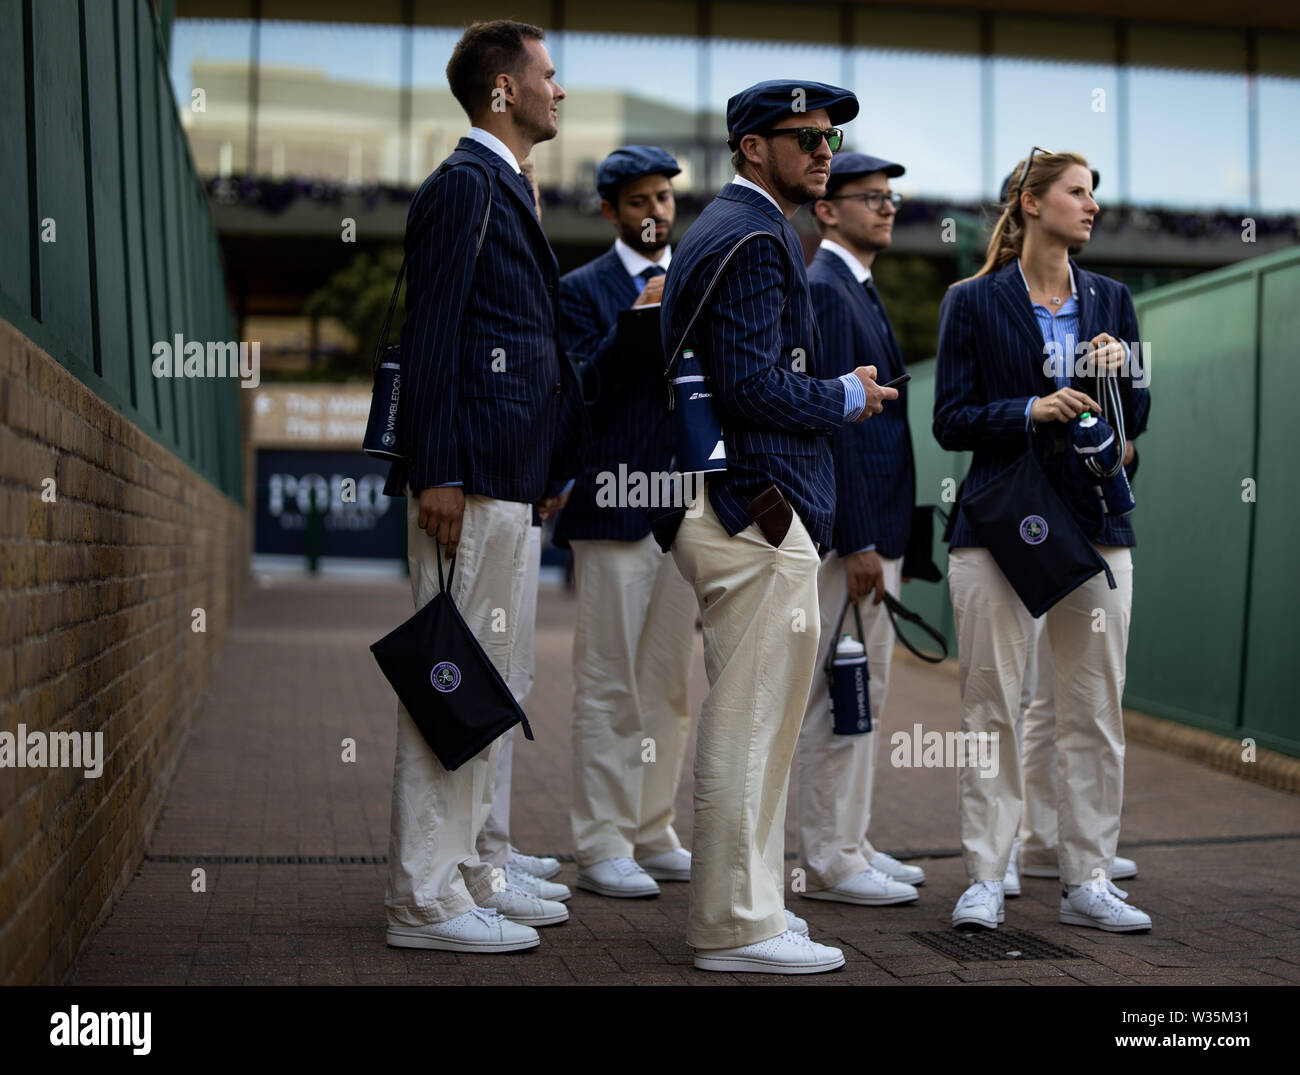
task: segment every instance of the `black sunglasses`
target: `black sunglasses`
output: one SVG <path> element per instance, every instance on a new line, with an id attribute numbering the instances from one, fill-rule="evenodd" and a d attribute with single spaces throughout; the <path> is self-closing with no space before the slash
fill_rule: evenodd
<path id="1" fill-rule="evenodd" d="M 800 127 L 771 130 L 763 133 L 767 137 L 782 135 L 792 135 L 797 136 L 798 144 L 803 151 L 811 153 L 816 151 L 824 138 L 832 153 L 837 152 L 842 144 L 842 129 L 833 127 L 824 130 L 816 127 Z"/>

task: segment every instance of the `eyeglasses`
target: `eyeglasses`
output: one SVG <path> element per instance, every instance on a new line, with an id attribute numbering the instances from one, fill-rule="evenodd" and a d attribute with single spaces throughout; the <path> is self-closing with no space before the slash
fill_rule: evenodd
<path id="1" fill-rule="evenodd" d="M 873 191 L 847 194 L 831 195 L 826 200 L 837 200 L 860 199 L 864 202 L 868 209 L 878 211 L 883 208 L 883 204 L 887 201 L 896 210 L 904 199 L 903 195 L 897 192 L 889 192 Z"/>
<path id="2" fill-rule="evenodd" d="M 816 127 L 800 127 L 771 130 L 763 133 L 768 137 L 780 135 L 792 135 L 797 136 L 798 144 L 803 151 L 810 153 L 817 151 L 824 137 L 832 153 L 837 152 L 842 144 L 842 129 L 833 127 L 824 130 Z"/>

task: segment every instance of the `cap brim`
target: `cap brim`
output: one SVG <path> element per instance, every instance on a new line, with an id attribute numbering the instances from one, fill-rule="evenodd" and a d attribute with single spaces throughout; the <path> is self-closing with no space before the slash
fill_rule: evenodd
<path id="1" fill-rule="evenodd" d="M 860 106 L 858 99 L 853 95 L 849 95 L 825 107 L 831 123 L 835 126 L 852 121 L 859 114 Z"/>

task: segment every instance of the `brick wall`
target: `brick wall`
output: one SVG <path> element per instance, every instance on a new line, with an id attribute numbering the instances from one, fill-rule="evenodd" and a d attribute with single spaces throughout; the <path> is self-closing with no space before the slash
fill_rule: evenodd
<path id="1" fill-rule="evenodd" d="M 248 513 L 135 426 L 5 321 L 0 323 L 0 732 L 103 732 L 103 774 L 87 780 L 80 769 L 0 767 L 0 984 L 57 983 L 70 968 L 82 946 L 122 893 L 143 855 L 206 688 L 211 662 L 244 586 L 251 538 Z M 206 633 L 192 631 L 194 608 L 206 611 Z M 55 478 L 55 502 L 42 501 L 45 478 Z"/>

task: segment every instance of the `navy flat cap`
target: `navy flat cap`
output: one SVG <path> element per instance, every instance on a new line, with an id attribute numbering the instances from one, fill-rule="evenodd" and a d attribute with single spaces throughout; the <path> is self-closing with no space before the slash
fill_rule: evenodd
<path id="1" fill-rule="evenodd" d="M 681 173 L 678 163 L 670 154 L 657 147 L 640 145 L 629 145 L 614 151 L 597 166 L 595 177 L 596 188 L 603 199 L 614 202 L 619 189 L 624 183 L 650 175 L 661 174 L 670 178 Z"/>
<path id="2" fill-rule="evenodd" d="M 883 172 L 887 177 L 894 178 L 901 176 L 905 173 L 905 168 L 900 164 L 857 152 L 843 152 L 833 156 L 830 167 L 830 176 L 827 183 L 827 196 L 831 195 L 848 180 L 877 172 Z"/>
<path id="3" fill-rule="evenodd" d="M 817 82 L 788 80 L 763 81 L 729 98 L 726 115 L 729 146 L 735 151 L 742 136 L 751 133 L 764 133 L 789 116 L 825 109 L 832 124 L 837 126 L 855 118 L 859 110 L 859 103 L 855 95 L 849 90 Z"/>

